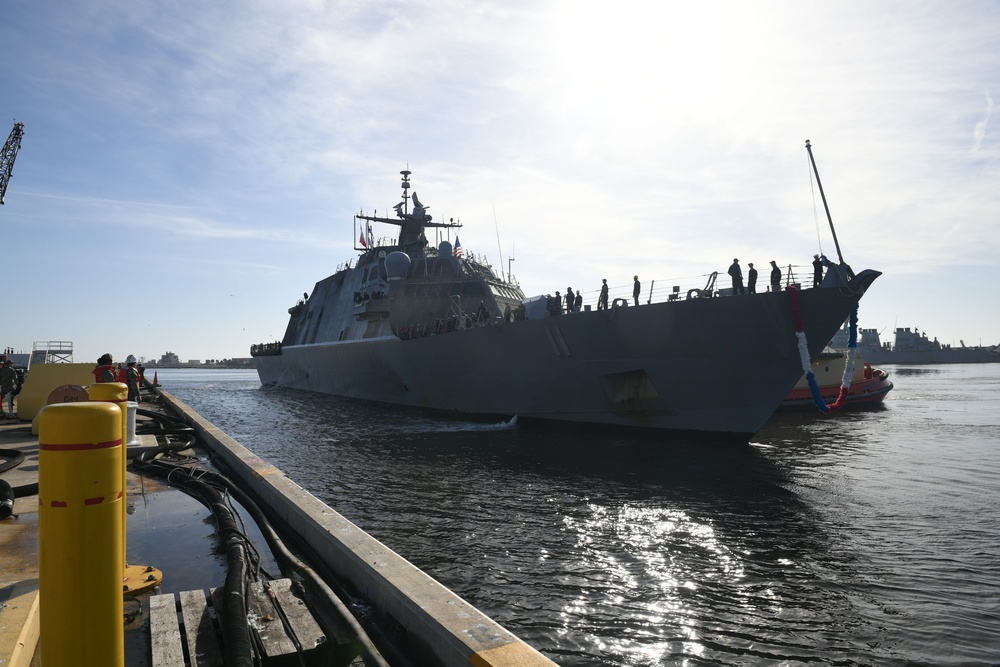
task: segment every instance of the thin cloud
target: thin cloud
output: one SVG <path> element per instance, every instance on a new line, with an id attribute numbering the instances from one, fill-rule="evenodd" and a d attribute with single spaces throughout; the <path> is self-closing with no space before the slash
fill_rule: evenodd
<path id="1" fill-rule="evenodd" d="M 993 100 L 987 87 L 984 91 L 986 103 L 985 117 L 976 124 L 974 132 L 974 143 L 971 152 L 976 153 L 978 152 L 986 135 L 988 121 L 990 119 L 993 107 Z"/>
<path id="2" fill-rule="evenodd" d="M 173 205 L 160 202 L 141 201 L 85 196 L 77 196 L 46 192 L 24 191 L 18 195 L 57 203 L 59 208 L 49 207 L 48 212 L 50 225 L 62 220 L 74 226 L 101 226 L 112 225 L 140 230 L 169 231 L 170 236 L 182 236 L 206 239 L 275 241 L 314 248 L 341 248 L 342 244 L 331 241 L 328 236 L 309 236 L 300 232 L 290 235 L 287 229 L 254 227 L 249 225 L 228 223 L 195 206 Z"/>

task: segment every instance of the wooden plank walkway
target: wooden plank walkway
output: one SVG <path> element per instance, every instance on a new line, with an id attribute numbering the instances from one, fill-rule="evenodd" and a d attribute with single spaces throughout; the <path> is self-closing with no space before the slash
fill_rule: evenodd
<path id="1" fill-rule="evenodd" d="M 222 667 L 224 663 L 223 641 L 220 619 L 222 589 L 201 590 L 151 596 L 149 601 L 152 662 L 153 667 Z M 304 602 L 293 591 L 290 579 L 251 583 L 248 600 L 248 619 L 251 630 L 260 640 L 256 644 L 262 649 L 262 665 L 300 664 L 298 656 L 300 651 L 305 664 L 315 664 L 328 653 L 327 639 Z"/>

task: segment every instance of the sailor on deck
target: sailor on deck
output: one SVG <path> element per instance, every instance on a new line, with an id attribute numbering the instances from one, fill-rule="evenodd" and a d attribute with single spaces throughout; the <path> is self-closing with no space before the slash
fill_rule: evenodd
<path id="1" fill-rule="evenodd" d="M 733 295 L 746 293 L 743 283 L 742 272 L 737 259 L 734 257 L 733 264 L 729 267 L 728 272 L 732 279 L 732 291 Z"/>
<path id="2" fill-rule="evenodd" d="M 775 260 L 771 260 L 770 263 L 772 267 L 771 276 L 771 291 L 776 292 L 780 291 L 781 275 L 781 270 L 777 265 Z"/>
<path id="3" fill-rule="evenodd" d="M 814 268 L 813 283 L 813 288 L 819 287 L 823 277 L 823 262 L 818 254 L 814 254 L 814 259 L 812 263 Z"/>

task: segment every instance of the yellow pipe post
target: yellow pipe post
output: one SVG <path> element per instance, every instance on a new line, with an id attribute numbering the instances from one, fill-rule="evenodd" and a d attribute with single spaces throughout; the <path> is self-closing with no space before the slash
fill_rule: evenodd
<path id="1" fill-rule="evenodd" d="M 41 663 L 48 667 L 88 665 L 124 667 L 124 633 L 122 579 L 124 560 L 122 524 L 123 488 L 119 469 L 122 456 L 121 411 L 115 404 L 90 402 L 52 405 L 43 409 L 39 422 L 39 598 Z"/>
<path id="2" fill-rule="evenodd" d="M 120 408 L 122 423 L 122 446 L 120 450 L 121 456 L 120 469 L 121 467 L 122 493 L 121 515 L 123 540 L 122 541 L 123 561 L 128 562 L 125 555 L 127 538 L 126 532 L 127 520 L 127 466 L 128 462 L 127 451 L 127 420 L 128 408 L 127 404 L 128 388 L 126 384 L 118 382 L 94 383 L 87 388 L 91 401 L 108 402 L 116 404 Z"/>

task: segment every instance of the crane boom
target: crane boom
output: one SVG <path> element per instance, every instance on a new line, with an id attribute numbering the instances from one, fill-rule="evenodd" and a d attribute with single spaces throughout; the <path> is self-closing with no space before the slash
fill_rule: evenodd
<path id="1" fill-rule="evenodd" d="M 24 122 L 15 122 L 13 127 L 0 155 L 0 205 L 4 204 L 4 198 L 11 175 L 14 163 L 21 144 L 21 140 L 24 132 Z"/>

